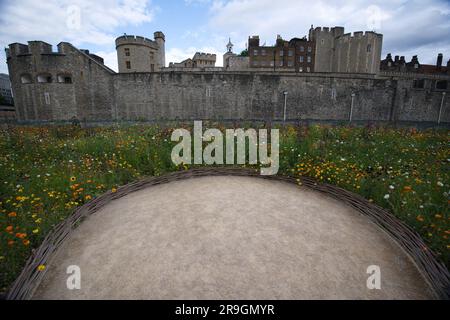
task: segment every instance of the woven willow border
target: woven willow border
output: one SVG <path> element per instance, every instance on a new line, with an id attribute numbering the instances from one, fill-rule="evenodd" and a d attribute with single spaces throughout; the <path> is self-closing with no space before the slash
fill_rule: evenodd
<path id="1" fill-rule="evenodd" d="M 56 226 L 46 237 L 41 244 L 27 261 L 21 273 L 11 287 L 6 297 L 8 299 L 31 299 L 35 291 L 45 275 L 47 269 L 43 271 L 36 270 L 39 265 L 48 265 L 51 261 L 59 247 L 82 220 L 96 212 L 107 204 L 114 200 L 136 191 L 152 186 L 195 177 L 212 176 L 248 176 L 271 180 L 284 181 L 290 183 L 299 184 L 296 178 L 285 176 L 261 176 L 257 170 L 251 169 L 228 167 L 210 167 L 176 172 L 158 177 L 150 177 L 122 186 L 114 193 L 109 191 L 78 208 L 65 220 Z M 399 245 L 412 260 L 432 290 L 436 299 L 450 299 L 450 273 L 444 264 L 438 261 L 435 255 L 426 245 L 420 236 L 411 228 L 384 209 L 369 202 L 360 196 L 335 186 L 319 183 L 312 178 L 302 177 L 302 185 L 326 194 L 351 206 L 380 227 Z"/>

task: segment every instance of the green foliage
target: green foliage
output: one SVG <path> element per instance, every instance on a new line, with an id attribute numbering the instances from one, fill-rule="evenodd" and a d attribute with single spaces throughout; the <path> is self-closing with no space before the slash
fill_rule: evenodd
<path id="1" fill-rule="evenodd" d="M 0 291 L 5 291 L 21 270 L 32 249 L 37 248 L 51 228 L 69 215 L 76 208 L 107 191 L 145 176 L 158 176 L 172 171 L 189 169 L 188 165 L 176 166 L 171 162 L 171 151 L 175 144 L 169 140 L 173 129 L 156 126 L 138 125 L 82 129 L 78 126 L 44 127 L 16 127 L 0 131 Z M 296 176 L 301 184 L 301 176 L 311 176 L 321 182 L 333 184 L 359 194 L 390 211 L 417 231 L 440 258 L 449 265 L 449 251 L 450 221 L 448 206 L 450 149 L 447 131 L 425 131 L 339 127 L 314 126 L 310 127 L 282 127 L 280 134 L 280 174 Z M 213 122 L 208 127 L 226 128 Z M 178 128 L 183 126 L 173 122 L 172 128 Z"/>
<path id="2" fill-rule="evenodd" d="M 247 57 L 249 56 L 248 50 L 247 49 L 243 50 L 240 54 L 240 56 Z"/>

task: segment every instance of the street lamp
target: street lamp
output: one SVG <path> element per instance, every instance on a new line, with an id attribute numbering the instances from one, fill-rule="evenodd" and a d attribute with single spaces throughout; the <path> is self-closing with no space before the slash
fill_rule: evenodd
<path id="1" fill-rule="evenodd" d="M 443 109 L 446 93 L 444 91 L 442 94 L 442 98 L 439 111 L 438 120 L 438 125 L 439 125 L 441 121 L 441 117 Z"/>
<path id="2" fill-rule="evenodd" d="M 353 113 L 354 103 L 355 93 L 352 93 L 351 96 L 351 106 L 349 118 L 349 122 L 353 121 L 352 120 Z"/>
<path id="3" fill-rule="evenodd" d="M 287 105 L 287 101 L 288 91 L 283 91 L 284 99 L 284 106 L 283 121 L 285 124 L 286 120 L 286 115 Z"/>

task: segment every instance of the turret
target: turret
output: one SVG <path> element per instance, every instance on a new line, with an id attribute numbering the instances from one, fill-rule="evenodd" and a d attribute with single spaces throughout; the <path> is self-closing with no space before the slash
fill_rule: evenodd
<path id="1" fill-rule="evenodd" d="M 155 32 L 153 40 L 140 36 L 126 35 L 116 38 L 116 47 L 118 60 L 119 73 L 146 72 L 154 72 L 159 70 L 165 66 L 165 35 L 161 32 Z"/>
<path id="2" fill-rule="evenodd" d="M 159 31 L 158 31 L 154 33 L 154 37 L 155 41 L 158 45 L 159 49 L 159 63 L 158 63 L 160 67 L 161 68 L 165 67 L 165 36 L 163 32 Z"/>
<path id="3" fill-rule="evenodd" d="M 437 62 L 436 65 L 438 69 L 441 69 L 443 60 L 443 54 L 441 53 L 439 53 L 437 58 Z"/>

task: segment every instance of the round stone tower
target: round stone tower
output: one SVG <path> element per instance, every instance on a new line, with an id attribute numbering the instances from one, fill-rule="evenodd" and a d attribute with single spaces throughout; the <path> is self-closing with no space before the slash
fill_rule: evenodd
<path id="1" fill-rule="evenodd" d="M 148 72 L 155 72 L 160 70 L 164 66 L 165 60 L 165 42 L 164 34 L 158 31 L 155 35 L 155 40 L 151 40 L 142 36 L 126 35 L 116 38 L 116 48 L 117 52 L 119 73 Z"/>

